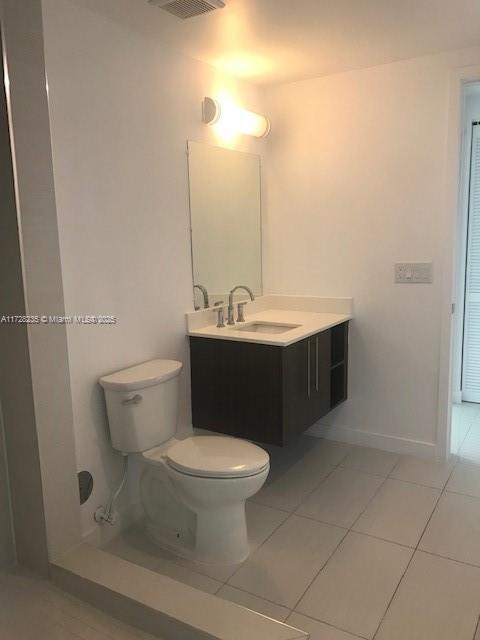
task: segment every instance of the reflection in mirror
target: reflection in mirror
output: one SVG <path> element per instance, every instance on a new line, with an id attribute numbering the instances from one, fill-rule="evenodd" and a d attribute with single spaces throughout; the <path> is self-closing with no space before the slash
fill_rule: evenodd
<path id="1" fill-rule="evenodd" d="M 260 160 L 258 156 L 193 142 L 189 142 L 189 173 L 194 299 L 196 309 L 211 306 L 220 301 L 227 303 L 230 290 L 239 285 L 247 285 L 257 296 L 262 294 Z M 250 298 L 241 289 L 235 299 Z"/>

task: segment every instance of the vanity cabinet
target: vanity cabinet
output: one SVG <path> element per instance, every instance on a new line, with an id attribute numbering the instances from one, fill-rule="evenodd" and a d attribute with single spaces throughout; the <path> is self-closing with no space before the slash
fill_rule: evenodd
<path id="1" fill-rule="evenodd" d="M 190 336 L 192 400 L 192 418 L 194 427 L 265 443 L 282 446 L 290 442 L 347 398 L 348 352 L 348 321 L 285 347 L 256 343 Z"/>

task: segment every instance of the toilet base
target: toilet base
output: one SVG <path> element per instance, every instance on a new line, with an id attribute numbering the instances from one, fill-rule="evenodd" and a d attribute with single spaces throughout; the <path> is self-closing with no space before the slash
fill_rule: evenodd
<path id="1" fill-rule="evenodd" d="M 141 479 L 141 498 L 147 517 L 147 534 L 160 547 L 178 556 L 200 564 L 219 565 L 237 565 L 247 559 L 250 552 L 245 511 L 245 501 L 259 490 L 264 483 L 268 473 L 268 468 L 253 476 L 234 478 L 222 478 L 198 477 L 180 473 L 160 463 L 159 465 L 147 465 Z"/>
<path id="2" fill-rule="evenodd" d="M 228 512 L 221 515 L 203 514 L 203 518 L 197 516 L 197 524 L 191 536 L 185 536 L 182 532 L 178 532 L 159 526 L 147 519 L 145 530 L 148 537 L 158 548 L 190 562 L 205 565 L 227 566 L 240 564 L 248 558 L 250 550 L 243 506 L 239 513 Z M 232 525 L 233 531 L 221 534 L 225 516 Z"/>
<path id="3" fill-rule="evenodd" d="M 250 549 L 247 531 L 245 511 L 245 503 L 226 506 L 210 511 L 197 511 L 195 538 L 194 557 L 198 562 L 210 564 L 238 564 L 245 561 L 249 557 Z"/>

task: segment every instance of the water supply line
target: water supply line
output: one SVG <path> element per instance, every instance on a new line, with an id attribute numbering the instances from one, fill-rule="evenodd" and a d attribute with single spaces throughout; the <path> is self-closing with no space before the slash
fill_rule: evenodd
<path id="1" fill-rule="evenodd" d="M 123 460 L 123 469 L 121 481 L 118 487 L 111 497 L 106 507 L 104 506 L 99 506 L 94 513 L 94 520 L 98 523 L 107 523 L 113 526 L 117 521 L 117 514 L 114 510 L 117 499 L 124 488 L 127 480 L 128 464 L 128 454 L 122 452 Z"/>

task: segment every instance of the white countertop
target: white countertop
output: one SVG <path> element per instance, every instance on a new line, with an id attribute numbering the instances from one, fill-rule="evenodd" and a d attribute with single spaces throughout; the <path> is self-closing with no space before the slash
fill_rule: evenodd
<path id="1" fill-rule="evenodd" d="M 287 297 L 285 297 L 285 304 L 282 305 L 281 296 L 276 296 L 274 307 L 249 313 L 249 306 L 253 312 L 256 306 L 269 306 L 265 304 L 259 305 L 252 303 L 245 308 L 245 323 L 238 323 L 232 326 L 227 325 L 223 328 L 217 328 L 215 324 L 210 324 L 213 319 L 211 314 L 204 314 L 205 318 L 209 323 L 198 327 L 198 320 L 189 323 L 187 317 L 188 335 L 192 336 L 282 346 L 287 346 L 320 332 L 352 319 L 351 306 L 351 299 L 349 305 L 345 304 L 346 299 L 341 299 L 343 303 L 339 307 L 337 313 L 331 303 L 327 305 L 328 311 L 322 311 L 322 304 L 318 303 L 314 305 L 318 310 L 312 310 L 312 304 L 304 304 L 310 310 L 306 311 L 297 309 L 301 306 L 298 299 L 294 309 L 282 309 L 278 306 L 289 306 Z M 294 324 L 299 326 L 277 334 L 251 332 L 237 329 L 253 322 Z"/>

